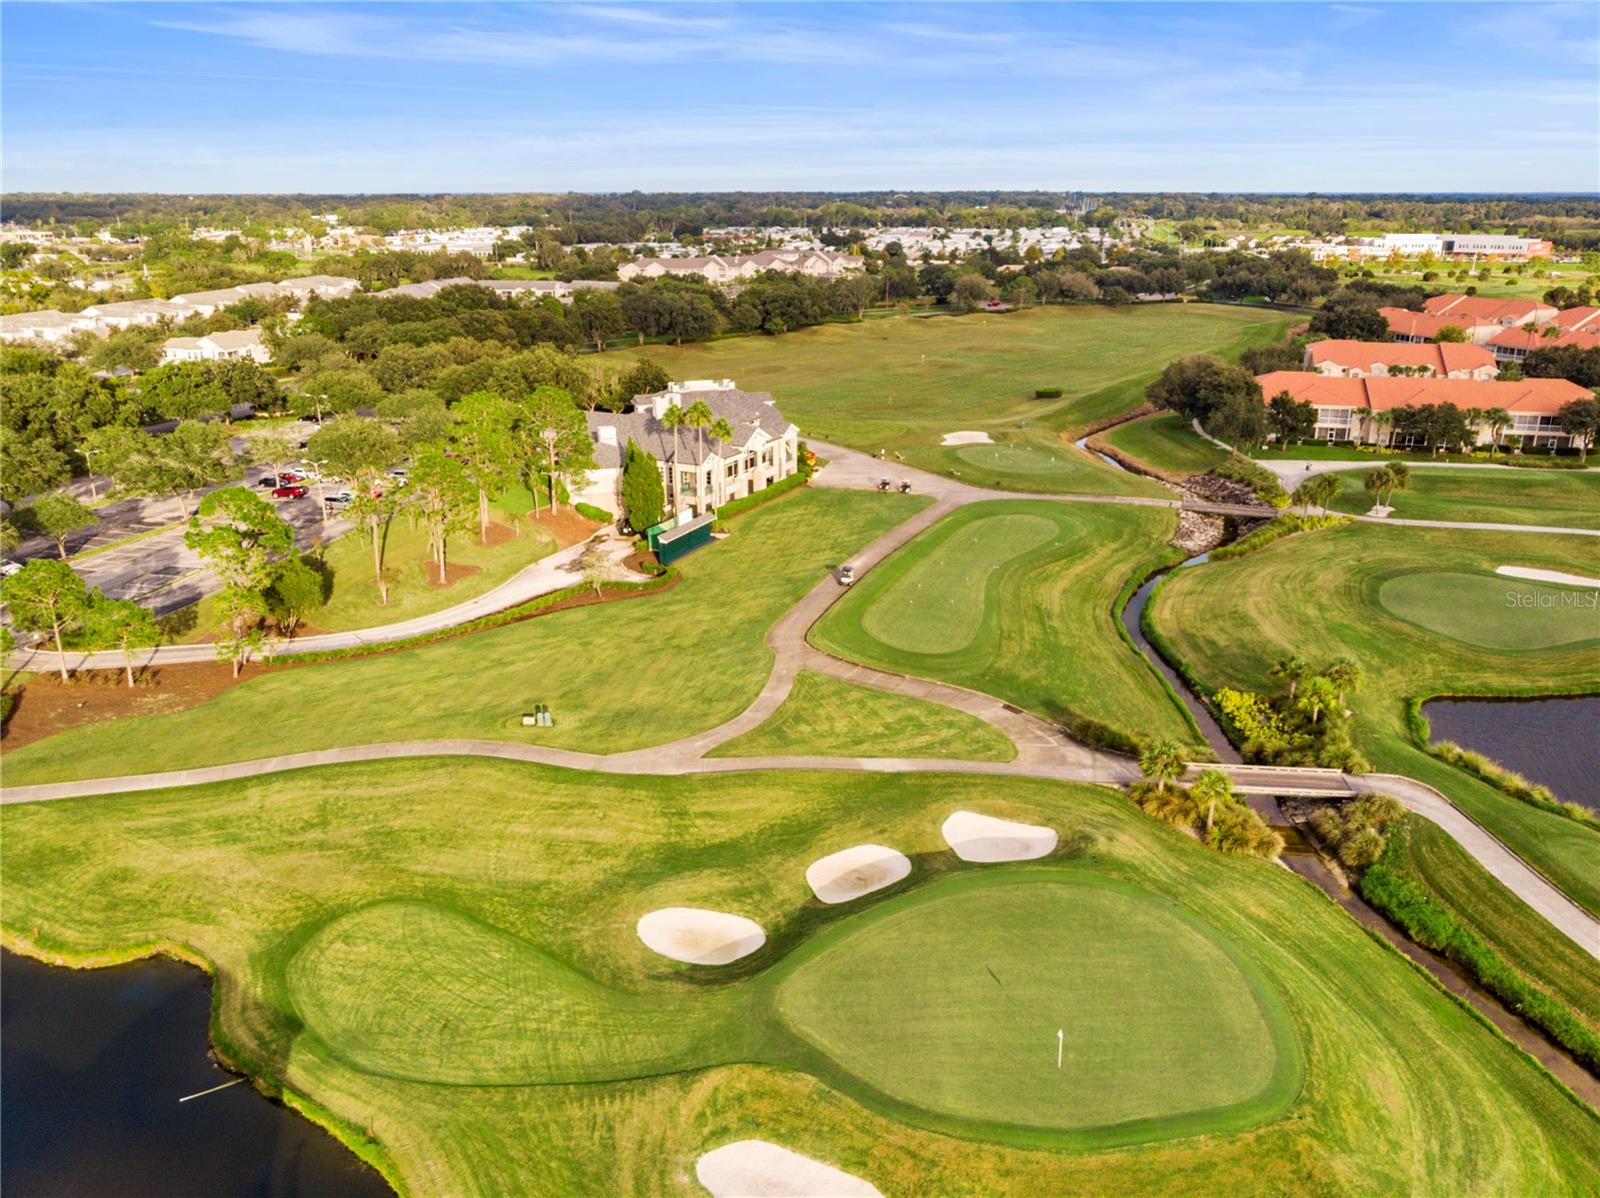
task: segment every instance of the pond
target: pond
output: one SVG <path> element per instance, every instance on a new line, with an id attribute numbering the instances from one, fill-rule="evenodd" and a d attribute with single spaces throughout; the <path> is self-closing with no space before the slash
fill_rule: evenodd
<path id="1" fill-rule="evenodd" d="M 1448 740 L 1490 757 L 1506 767 L 1550 788 L 1558 797 L 1600 811 L 1600 740 L 1594 733 L 1600 726 L 1600 695 L 1529 700 L 1437 700 L 1424 705 L 1433 741 Z"/>
<path id="2" fill-rule="evenodd" d="M 259 1095 L 247 1081 L 181 1104 L 178 1099 L 236 1080 L 208 1057 L 209 979 L 196 968 L 161 958 L 103 970 L 60 970 L 7 952 L 0 954 L 0 1102 L 4 1112 L 0 1158 L 6 1197 L 115 1194 L 122 1198 L 307 1198 L 393 1198 L 385 1181 L 318 1126 Z"/>

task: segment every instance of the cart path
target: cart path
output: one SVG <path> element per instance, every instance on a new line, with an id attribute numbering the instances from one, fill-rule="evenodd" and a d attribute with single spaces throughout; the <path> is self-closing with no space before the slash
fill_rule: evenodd
<path id="1" fill-rule="evenodd" d="M 1053 725 L 992 696 L 932 680 L 909 677 L 834 658 L 808 644 L 808 631 L 846 590 L 830 574 L 780 617 L 766 635 L 774 664 L 760 692 L 744 712 L 714 728 L 664 744 L 613 754 L 596 754 L 545 746 L 476 739 L 413 740 L 349 746 L 155 773 L 0 788 L 0 804 L 24 803 L 147 791 L 228 781 L 320 766 L 428 756 L 483 757 L 610 774 L 681 775 L 778 770 L 963 773 L 1125 786 L 1142 776 L 1132 758 L 1085 747 Z M 707 758 L 708 751 L 762 725 L 783 704 L 800 672 L 808 669 L 850 682 L 950 706 L 988 722 L 1017 744 L 1018 757 L 1008 762 L 904 758 L 859 758 L 816 755 Z M 1600 960 L 1600 923 L 1437 791 L 1423 783 L 1396 775 L 1345 775 L 1334 770 L 1205 764 L 1228 774 L 1242 793 L 1350 796 L 1380 788 L 1445 830 L 1494 877 L 1588 953 Z M 1030 496 L 989 490 L 898 466 L 892 475 L 910 480 L 936 501 L 849 558 L 861 575 L 960 506 L 993 499 L 1069 499 L 1176 508 L 1177 502 L 1137 497 Z M 833 446 L 819 446 L 830 461 L 815 481 L 821 486 L 876 487 L 885 465 L 863 454 Z"/>

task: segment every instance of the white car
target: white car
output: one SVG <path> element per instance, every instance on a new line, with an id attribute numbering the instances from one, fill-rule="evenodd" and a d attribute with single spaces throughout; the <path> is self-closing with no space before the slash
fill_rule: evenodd
<path id="1" fill-rule="evenodd" d="M 0 577 L 9 577 L 20 571 L 23 567 L 23 563 L 7 559 L 0 563 Z"/>

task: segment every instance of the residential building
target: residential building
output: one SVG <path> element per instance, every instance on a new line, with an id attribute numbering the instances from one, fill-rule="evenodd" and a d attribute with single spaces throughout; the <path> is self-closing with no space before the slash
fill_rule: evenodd
<path id="1" fill-rule="evenodd" d="M 1485 323 L 1493 323 L 1505 328 L 1523 324 L 1548 322 L 1556 317 L 1558 309 L 1550 305 L 1525 299 L 1498 299 L 1454 293 L 1447 293 L 1431 297 L 1424 302 L 1424 312 L 1429 315 L 1455 318 L 1462 317 Z"/>
<path id="2" fill-rule="evenodd" d="M 865 262 L 857 256 L 825 250 L 794 251 L 788 250 L 770 250 L 748 255 L 713 255 L 702 257 L 665 258 L 644 258 L 622 265 L 617 272 L 622 281 L 677 276 L 697 275 L 714 284 L 724 284 L 747 280 L 767 271 L 777 271 L 829 279 L 864 268 Z"/>
<path id="3" fill-rule="evenodd" d="M 134 325 L 153 325 L 165 320 L 182 320 L 194 314 L 194 310 L 185 306 L 158 299 L 140 299 L 90 306 L 83 309 L 83 314 L 94 318 L 97 325 L 103 329 L 124 329 Z"/>
<path id="4" fill-rule="evenodd" d="M 1267 400 L 1286 391 L 1296 400 L 1311 404 L 1317 415 L 1315 439 L 1403 446 L 1411 442 L 1398 438 L 1383 415 L 1398 409 L 1451 402 L 1472 418 L 1497 407 L 1511 414 L 1514 424 L 1502 433 L 1502 443 L 1525 448 L 1570 448 L 1571 438 L 1561 430 L 1557 414 L 1570 401 L 1592 397 L 1592 391 L 1563 379 L 1529 379 L 1520 381 L 1382 377 L 1334 377 L 1302 371 L 1275 371 L 1256 378 Z M 1487 427 L 1478 427 L 1477 444 L 1488 444 L 1492 438 Z"/>
<path id="5" fill-rule="evenodd" d="M 1501 330 L 1486 343 L 1498 360 L 1520 362 L 1533 350 L 1561 346 L 1576 346 L 1580 348 L 1600 348 L 1600 307 L 1577 307 L 1559 312 L 1551 322 L 1540 325 L 1523 325 Z"/>
<path id="6" fill-rule="evenodd" d="M 611 511 L 619 511 L 623 458 L 630 439 L 655 456 L 661 471 L 669 514 L 699 515 L 735 499 L 742 498 L 794 474 L 798 468 L 798 429 L 780 413 L 770 393 L 741 391 L 731 379 L 676 382 L 659 392 L 635 397 L 626 413 L 590 412 L 587 418 L 597 460 L 581 491 L 574 486 L 574 497 Z M 675 433 L 661 421 L 669 409 L 690 407 L 703 401 L 716 418 L 728 421 L 734 436 L 724 443 L 701 429 L 682 427 Z"/>
<path id="7" fill-rule="evenodd" d="M 101 331 L 93 316 L 48 310 L 0 316 L 0 341 L 57 343 L 81 331 Z"/>
<path id="8" fill-rule="evenodd" d="M 163 364 L 190 361 L 230 361 L 248 358 L 259 363 L 270 361 L 271 353 L 263 340 L 262 329 L 251 329 L 218 332 L 199 337 L 175 337 L 163 342 Z"/>
<path id="9" fill-rule="evenodd" d="M 616 290 L 621 284 L 612 281 L 594 280 L 565 281 L 548 279 L 528 280 L 478 280 L 463 276 L 457 276 L 396 286 L 373 294 L 383 298 L 430 298 L 446 288 L 462 286 L 476 286 L 505 297 L 528 295 L 553 297 L 564 303 L 570 302 L 574 294 L 588 290 Z"/>
<path id="10" fill-rule="evenodd" d="M 1440 343 L 1368 342 L 1349 340 L 1322 340 L 1307 345 L 1304 363 L 1307 368 L 1327 376 L 1344 377 L 1376 377 L 1414 375 L 1485 380 L 1497 377 L 1499 369 L 1493 354 L 1484 346 L 1468 343 Z"/>
<path id="11" fill-rule="evenodd" d="M 1498 323 L 1480 319 L 1464 314 L 1451 317 L 1430 315 L 1400 308 L 1385 307 L 1378 310 L 1388 322 L 1390 332 L 1396 342 L 1429 342 L 1435 340 L 1443 328 L 1450 326 L 1462 329 L 1469 341 L 1480 345 L 1486 343 L 1505 327 Z"/>

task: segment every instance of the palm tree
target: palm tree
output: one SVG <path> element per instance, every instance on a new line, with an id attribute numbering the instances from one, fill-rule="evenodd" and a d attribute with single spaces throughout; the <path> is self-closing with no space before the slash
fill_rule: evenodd
<path id="1" fill-rule="evenodd" d="M 1386 430 L 1391 430 L 1394 423 L 1394 414 L 1392 410 L 1382 410 L 1372 412 L 1372 418 L 1375 428 L 1376 441 L 1380 446 L 1386 444 L 1383 434 Z M 1392 443 L 1392 435 L 1389 442 Z"/>
<path id="2" fill-rule="evenodd" d="M 1293 702 L 1299 682 L 1311 673 L 1310 664 L 1299 656 L 1289 656 L 1278 660 L 1268 671 L 1272 676 L 1284 678 L 1289 682 L 1289 698 Z"/>
<path id="3" fill-rule="evenodd" d="M 1495 456 L 1499 450 L 1501 436 L 1504 430 L 1513 424 L 1513 419 L 1510 413 L 1503 407 L 1495 407 L 1484 412 L 1481 418 L 1482 423 L 1491 432 L 1491 456 Z"/>
<path id="4" fill-rule="evenodd" d="M 1216 807 L 1219 801 L 1225 803 L 1233 798 L 1232 782 L 1225 773 L 1215 768 L 1202 771 L 1190 788 L 1190 797 L 1197 813 L 1203 808 L 1205 812 L 1205 829 L 1208 837 L 1212 831 Z"/>
<path id="5" fill-rule="evenodd" d="M 1382 467 L 1368 473 L 1363 480 L 1363 487 L 1370 494 L 1374 496 L 1374 502 L 1378 505 L 1382 505 L 1382 496 L 1390 481 L 1390 476 L 1387 467 Z"/>
<path id="6" fill-rule="evenodd" d="M 1409 467 L 1402 461 L 1396 461 L 1390 463 L 1387 469 L 1390 484 L 1389 493 L 1390 498 L 1395 492 L 1410 489 L 1411 479 Z"/>
<path id="7" fill-rule="evenodd" d="M 704 431 L 714 423 L 716 418 L 710 407 L 702 400 L 696 400 L 683 415 L 683 424 L 696 430 L 698 457 L 703 466 L 704 452 Z"/>
<path id="8" fill-rule="evenodd" d="M 1323 669 L 1322 674 L 1336 689 L 1339 706 L 1343 707 L 1345 694 L 1359 685 L 1363 676 L 1362 668 L 1350 657 L 1341 657 L 1336 659 Z"/>
<path id="9" fill-rule="evenodd" d="M 1165 786 L 1181 776 L 1186 767 L 1183 749 L 1174 741 L 1167 738 L 1156 738 L 1148 743 L 1140 754 L 1139 763 L 1141 771 L 1145 776 Z"/>
<path id="10" fill-rule="evenodd" d="M 673 511 L 677 512 L 680 506 L 678 463 L 679 431 L 685 424 L 685 413 L 680 404 L 673 404 L 666 409 L 659 422 L 662 426 L 671 430 L 673 438 L 673 451 L 671 461 L 671 474 Z"/>

